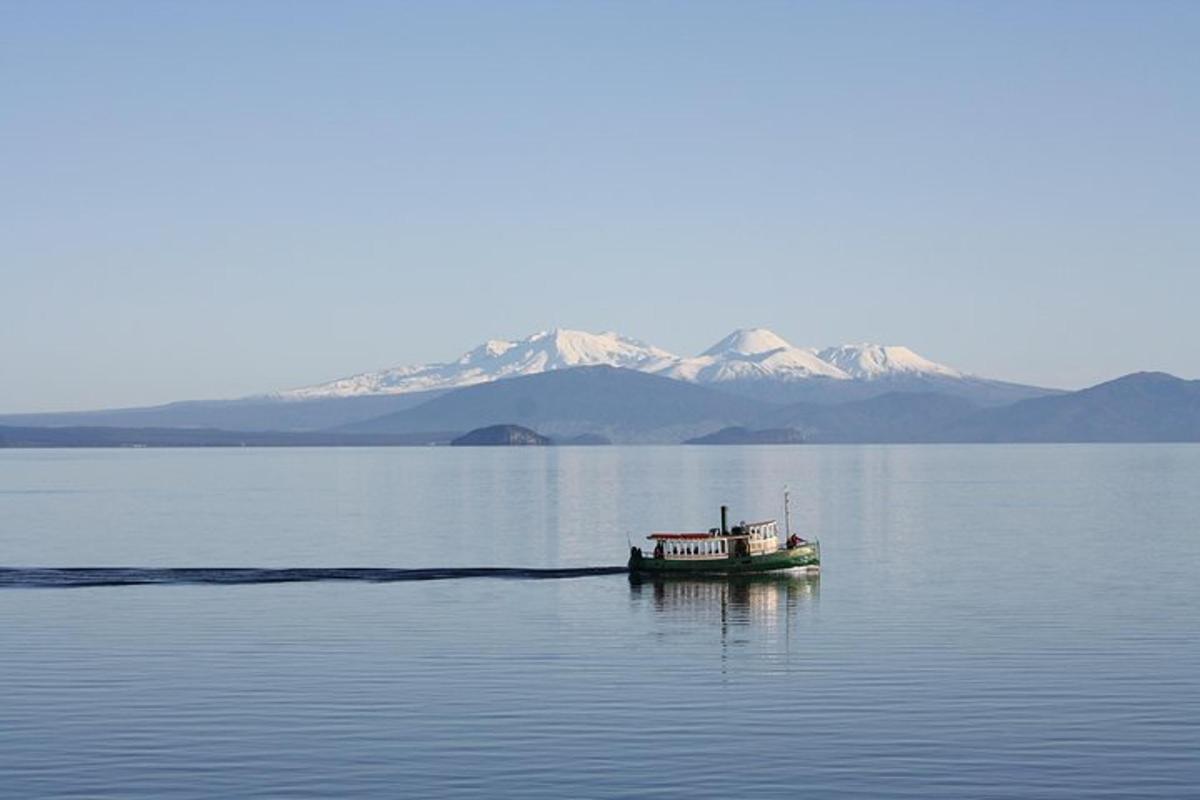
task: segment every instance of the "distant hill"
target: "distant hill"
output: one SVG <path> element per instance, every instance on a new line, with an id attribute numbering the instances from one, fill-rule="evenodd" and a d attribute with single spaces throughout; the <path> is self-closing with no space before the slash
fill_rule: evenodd
<path id="1" fill-rule="evenodd" d="M 807 443 L 1064 442 L 1200 442 L 1200 381 L 1187 381 L 1162 373 L 1137 373 L 1079 391 L 1026 399 L 998 407 L 987 407 L 947 391 L 896 391 L 847 402 L 771 403 L 717 388 L 608 365 L 556 370 L 479 384 L 430 396 L 401 395 L 302 400 L 265 400 L 190 404 L 61 415 L 22 415 L 17 419 L 46 421 L 42 424 L 0 424 L 0 446 L 300 446 L 446 443 L 465 431 L 496 425 L 521 425 L 560 443 L 722 441 L 749 443 L 786 439 L 790 430 Z M 312 426 L 329 418 L 336 423 L 321 430 L 236 429 L 234 425 L 281 423 Z M 190 420 L 216 417 L 232 425 L 186 424 Z M 872 382 L 829 379 L 833 383 L 853 386 Z M 807 378 L 802 385 L 817 386 L 824 378 Z M 165 419 L 170 423 L 154 424 L 140 421 Z M 97 420 L 88 424 L 68 420 Z"/>
<path id="2" fill-rule="evenodd" d="M 105 426 L 127 428 L 151 427 L 160 428 L 214 428 L 229 431 L 295 431 L 327 429 L 416 406 L 440 394 L 430 393 L 321 398 L 296 400 L 265 396 L 237 400 L 187 401 L 154 406 L 92 411 L 0 415 L 0 425 L 23 427 L 70 426 L 79 427 Z"/>
<path id="3" fill-rule="evenodd" d="M 539 434 L 535 431 L 518 425 L 504 424 L 478 428 L 454 439 L 450 442 L 451 446 L 546 446 L 552 443 L 550 439 Z"/>
<path id="4" fill-rule="evenodd" d="M 1165 374 L 1141 373 L 1077 392 L 1025 400 L 1000 408 L 983 408 L 964 398 L 937 392 L 894 392 L 841 404 L 798 403 L 780 407 L 697 385 L 610 367 L 588 367 L 484 384 L 451 392 L 415 408 L 345 427 L 348 432 L 412 432 L 471 428 L 514 420 L 552 435 L 576 435 L 583 432 L 603 433 L 618 441 L 683 441 L 703 437 L 729 427 L 763 430 L 794 429 L 809 443 L 848 443 L 1146 441 L 1200 441 L 1200 381 L 1184 381 Z"/>
<path id="5" fill-rule="evenodd" d="M 407 433 L 431 430 L 467 430 L 488 425 L 518 423 L 554 437 L 568 437 L 587 433 L 605 436 L 615 441 L 644 441 L 675 442 L 733 424 L 739 424 L 771 411 L 772 405 L 693 384 L 615 367 L 597 366 L 553 371 L 458 389 L 411 409 L 342 427 L 342 431 L 362 433 Z"/>
<path id="6" fill-rule="evenodd" d="M 890 374 L 868 379 L 841 380 L 817 377 L 801 381 L 786 382 L 770 379 L 730 379 L 718 385 L 723 390 L 779 404 L 807 403 L 817 405 L 835 405 L 866 400 L 890 394 L 936 394 L 961 398 L 979 407 L 1000 406 L 1026 399 L 1063 394 L 1061 390 L 1049 389 L 964 375 L 956 378 L 939 375 L 903 374 Z"/>
<path id="7" fill-rule="evenodd" d="M 608 437 L 602 435 L 591 433 L 585 433 L 574 436 L 557 438 L 553 440 L 553 444 L 557 446 L 606 446 L 614 444 Z"/>
<path id="8" fill-rule="evenodd" d="M 1141 372 L 1068 394 L 1025 400 L 1006 407 L 982 410 L 947 427 L 942 438 L 947 441 L 982 442 L 1200 442 L 1200 381 L 1180 379 L 1165 373 Z"/>
<path id="9" fill-rule="evenodd" d="M 895 392 L 863 400 L 835 405 L 809 404 L 796 404 L 771 412 L 756 421 L 764 427 L 788 427 L 801 431 L 806 441 L 813 443 L 878 443 L 929 442 L 943 440 L 949 427 L 979 411 L 979 407 L 965 399 L 937 393 Z"/>
<path id="10" fill-rule="evenodd" d="M 412 434 L 353 434 L 338 432 L 231 431 L 212 429 L 92 427 L 80 426 L 32 427 L 0 426 L 0 448 L 163 447 L 306 447 L 329 446 L 404 446 L 444 444 L 450 440 L 450 434 L 436 432 Z"/>
<path id="11" fill-rule="evenodd" d="M 683 444 L 702 445 L 735 445 L 758 444 L 799 444 L 805 441 L 803 434 L 795 429 L 787 428 L 754 430 L 739 426 L 730 426 L 710 434 L 686 440 Z"/>
<path id="12" fill-rule="evenodd" d="M 803 432 L 808 442 L 931 442 L 1179 442 L 1200 441 L 1200 381 L 1187 381 L 1162 373 L 1136 373 L 1080 391 L 1024 400 L 999 408 L 979 408 L 967 400 L 938 393 L 893 393 L 857 402 L 834 405 L 796 404 L 769 413 L 756 421 L 759 425 L 793 427 Z"/>

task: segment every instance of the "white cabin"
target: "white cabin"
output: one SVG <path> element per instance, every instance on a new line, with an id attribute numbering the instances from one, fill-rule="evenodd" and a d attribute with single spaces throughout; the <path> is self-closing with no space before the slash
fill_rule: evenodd
<path id="1" fill-rule="evenodd" d="M 737 556 L 754 556 L 770 554 L 780 550 L 776 520 L 759 522 L 749 523 L 743 522 L 735 526 L 727 533 L 722 533 L 720 529 L 714 529 L 706 533 L 654 533 L 646 538 L 656 541 L 655 556 L 671 560 L 719 560 Z"/>

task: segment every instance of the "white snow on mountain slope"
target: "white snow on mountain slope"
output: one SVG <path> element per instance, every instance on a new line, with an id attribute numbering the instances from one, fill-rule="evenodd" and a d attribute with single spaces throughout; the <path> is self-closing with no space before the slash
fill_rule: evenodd
<path id="1" fill-rule="evenodd" d="M 928 360 L 904 346 L 884 346 L 868 344 L 858 344 L 826 348 L 818 352 L 818 356 L 824 361 L 835 366 L 854 378 L 868 380 L 900 376 L 920 376 L 954 378 L 965 378 L 964 374 L 952 368 Z"/>
<path id="2" fill-rule="evenodd" d="M 669 377 L 703 383 L 717 383 L 736 380 L 771 379 L 785 381 L 804 380 L 816 377 L 847 379 L 851 377 L 840 369 L 821 360 L 812 349 L 795 347 L 778 335 L 766 329 L 738 329 L 698 356 L 681 360 L 661 372 Z"/>
<path id="3" fill-rule="evenodd" d="M 768 353 L 779 350 L 796 349 L 790 343 L 774 332 L 764 328 L 736 329 L 700 355 L 718 357 L 730 354 L 750 356 Z"/>
<path id="4" fill-rule="evenodd" d="M 633 369 L 698 383 L 762 380 L 793 382 L 817 378 L 844 380 L 921 375 L 960 378 L 962 373 L 930 361 L 901 346 L 850 345 L 818 351 L 794 346 L 770 330 L 755 328 L 734 331 L 698 356 L 683 358 L 656 347 L 610 332 L 596 334 L 564 328 L 540 332 L 518 341 L 490 340 L 454 361 L 396 368 L 361 374 L 318 385 L 279 392 L 275 396 L 284 399 L 306 399 L 393 394 L 452 389 L 495 380 L 578 366 L 607 365 Z"/>
<path id="5" fill-rule="evenodd" d="M 277 396 L 287 399 L 303 399 L 391 394 L 450 389 L 511 377 L 534 374 L 556 369 L 590 365 L 608 365 L 652 372 L 658 371 L 679 359 L 675 356 L 662 350 L 611 332 L 596 334 L 572 330 L 556 329 L 537 333 L 519 341 L 491 340 L 465 354 L 454 362 L 402 367 L 361 374 L 323 384 L 280 392 Z"/>

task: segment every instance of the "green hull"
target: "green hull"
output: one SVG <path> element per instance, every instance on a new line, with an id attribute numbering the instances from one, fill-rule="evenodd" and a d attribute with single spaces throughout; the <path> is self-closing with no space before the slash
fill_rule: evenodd
<path id="1" fill-rule="evenodd" d="M 754 556 L 741 556 L 716 559 L 673 559 L 646 557 L 635 547 L 627 564 L 631 573 L 695 575 L 716 574 L 726 575 L 735 574 L 751 574 L 805 568 L 812 570 L 820 569 L 820 547 L 818 542 L 808 542 L 795 548 L 779 550 L 773 553 Z"/>

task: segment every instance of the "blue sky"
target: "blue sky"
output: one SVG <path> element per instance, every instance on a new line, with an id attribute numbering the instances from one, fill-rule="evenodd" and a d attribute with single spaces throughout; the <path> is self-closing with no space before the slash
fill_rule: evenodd
<path id="1" fill-rule="evenodd" d="M 9 2 L 0 7 L 0 411 L 88 408 L 262 392 L 402 363 L 450 359 L 486 338 L 518 336 L 552 326 L 619 331 L 682 353 L 698 352 L 735 327 L 765 325 L 803 346 L 865 341 L 905 344 L 938 361 L 991 377 L 1074 388 L 1143 368 L 1200 378 L 1200 268 L 1200 2 L 534 3 Z"/>

